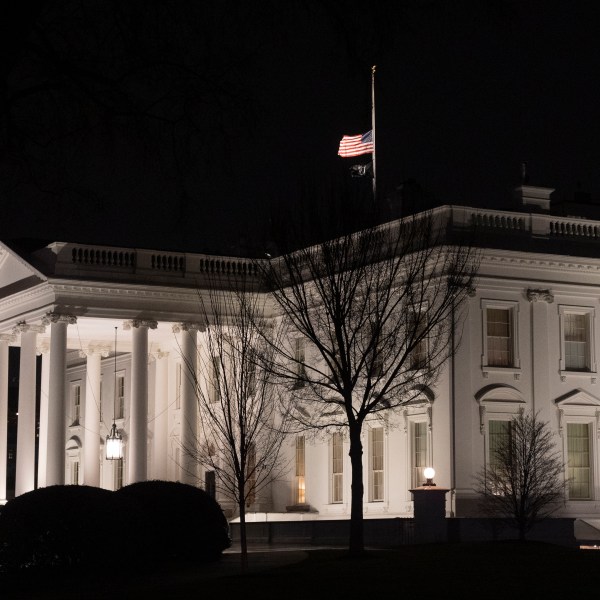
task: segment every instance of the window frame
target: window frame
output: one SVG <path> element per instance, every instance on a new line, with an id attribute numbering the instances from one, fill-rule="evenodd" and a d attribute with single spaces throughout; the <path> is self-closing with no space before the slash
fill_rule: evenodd
<path id="1" fill-rule="evenodd" d="M 386 498 L 386 483 L 385 485 L 386 464 L 385 439 L 386 441 L 385 429 L 383 425 L 369 427 L 369 451 L 368 455 L 369 489 L 369 502 L 378 503 L 385 502 Z M 381 469 L 375 469 L 374 459 L 376 458 L 375 449 L 375 443 L 381 443 Z M 376 495 L 376 480 L 379 473 L 381 480 L 377 486 L 381 488 L 380 495 Z M 376 431 L 381 433 L 381 441 L 374 439 Z"/>
<path id="2" fill-rule="evenodd" d="M 126 383 L 126 373 L 124 369 L 115 374 L 114 386 L 116 387 L 115 391 L 114 406 L 113 408 L 115 420 L 123 420 L 125 417 L 126 395 L 127 386 Z M 123 390 L 121 395 L 120 382 L 123 381 Z"/>
<path id="3" fill-rule="evenodd" d="M 330 443 L 330 504 L 344 504 L 344 438 L 342 432 L 335 432 L 331 434 Z M 339 457 L 336 456 L 336 444 L 340 453 Z M 337 492 L 341 495 L 337 496 Z"/>
<path id="4" fill-rule="evenodd" d="M 487 299 L 481 299 L 482 325 L 482 350 L 481 363 L 484 376 L 489 372 L 507 372 L 520 373 L 521 364 L 519 350 L 519 301 Z M 512 360 L 510 365 L 504 366 L 490 364 L 490 357 L 488 343 L 488 310 L 507 310 L 509 315 L 510 349 Z"/>
<path id="5" fill-rule="evenodd" d="M 304 435 L 295 436 L 294 447 L 294 468 L 295 478 L 294 476 L 293 505 L 302 505 L 306 504 L 306 439 Z"/>
<path id="6" fill-rule="evenodd" d="M 82 380 L 71 381 L 70 388 L 70 393 L 72 417 L 70 426 L 73 427 L 81 425 L 82 413 Z"/>
<path id="7" fill-rule="evenodd" d="M 597 369 L 595 353 L 595 311 L 594 307 L 585 306 L 563 305 L 558 306 L 559 316 L 560 356 L 560 364 L 559 368 L 561 377 L 582 375 L 584 376 L 597 373 Z M 583 369 L 575 369 L 567 368 L 566 359 L 566 315 L 574 315 L 586 315 L 586 328 L 587 340 L 586 360 L 587 368 Z"/>
<path id="8" fill-rule="evenodd" d="M 582 390 L 577 390 L 560 398 L 555 402 L 558 410 L 558 431 L 562 441 L 563 462 L 565 467 L 564 475 L 567 497 L 567 506 L 574 510 L 579 508 L 586 511 L 591 502 L 596 503 L 600 495 L 600 399 Z M 591 499 L 569 498 L 568 473 L 568 427 L 569 423 L 580 424 L 587 424 L 589 428 L 590 456 L 591 460 L 590 471 L 590 483 Z"/>

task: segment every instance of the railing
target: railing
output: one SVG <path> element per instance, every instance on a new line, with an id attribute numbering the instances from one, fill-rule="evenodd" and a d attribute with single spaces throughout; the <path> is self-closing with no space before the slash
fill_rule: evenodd
<path id="1" fill-rule="evenodd" d="M 86 247 L 73 247 L 71 251 L 72 263 L 78 265 L 85 265 L 107 267 L 122 267 L 126 268 L 135 267 L 135 251 L 129 251 L 92 248 Z"/>

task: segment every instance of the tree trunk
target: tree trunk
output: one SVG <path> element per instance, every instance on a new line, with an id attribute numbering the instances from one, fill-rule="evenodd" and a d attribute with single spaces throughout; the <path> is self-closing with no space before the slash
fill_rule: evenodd
<path id="1" fill-rule="evenodd" d="M 240 525 L 240 529 L 241 567 L 242 572 L 246 572 L 248 565 L 247 538 L 246 531 L 245 508 L 245 503 L 244 498 L 242 493 L 241 495 L 241 499 L 238 504 L 239 509 Z"/>
<path id="2" fill-rule="evenodd" d="M 364 493 L 363 478 L 363 451 L 361 437 L 361 427 L 355 424 L 350 426 L 350 448 L 349 453 L 351 461 L 351 508 L 350 529 L 349 550 L 351 555 L 359 555 L 364 553 L 363 507 L 363 497 Z"/>

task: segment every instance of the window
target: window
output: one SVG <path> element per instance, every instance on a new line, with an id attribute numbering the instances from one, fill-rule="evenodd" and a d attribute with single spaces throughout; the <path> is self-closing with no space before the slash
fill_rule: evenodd
<path id="1" fill-rule="evenodd" d="M 428 424 L 424 421 L 413 422 L 411 427 L 412 441 L 411 445 L 412 449 L 412 487 L 419 487 L 425 482 L 424 471 L 428 464 L 428 458 L 427 454 L 428 446 L 427 440 L 428 432 Z"/>
<path id="2" fill-rule="evenodd" d="M 305 342 L 304 338 L 296 338 L 294 341 L 294 357 L 297 380 L 294 385 L 295 388 L 299 388 L 304 386 L 306 382 L 302 379 L 306 377 L 305 366 Z"/>
<path id="3" fill-rule="evenodd" d="M 497 453 L 498 449 L 508 442 L 510 440 L 511 430 L 511 422 L 503 420 L 490 420 L 488 424 L 489 429 L 488 462 L 491 468 L 499 467 L 499 463 Z"/>
<path id="4" fill-rule="evenodd" d="M 124 419 L 125 397 L 125 376 L 121 374 L 117 376 L 116 382 L 117 394 L 115 410 L 115 419 Z"/>
<path id="5" fill-rule="evenodd" d="M 592 498 L 591 456 L 590 453 L 590 425 L 587 423 L 567 423 L 567 451 L 568 461 L 567 465 L 568 487 L 568 495 L 570 500 L 588 500 Z"/>
<path id="6" fill-rule="evenodd" d="M 176 388 L 175 405 L 175 409 L 181 409 L 182 380 L 182 364 L 177 362 L 176 367 Z"/>
<path id="7" fill-rule="evenodd" d="M 214 403 L 219 402 L 220 398 L 220 389 L 221 367 L 219 357 L 212 357 L 212 370 L 210 386 L 210 401 Z"/>
<path id="8" fill-rule="evenodd" d="M 331 503 L 343 503 L 343 437 L 341 433 L 333 433 L 331 440 Z"/>
<path id="9" fill-rule="evenodd" d="M 81 414 L 81 384 L 77 383 L 72 385 L 71 393 L 72 395 L 72 425 L 79 425 Z"/>
<path id="10" fill-rule="evenodd" d="M 370 443 L 371 475 L 370 479 L 371 487 L 371 501 L 383 501 L 384 497 L 384 466 L 383 443 L 383 427 L 378 427 L 370 429 Z"/>
<path id="11" fill-rule="evenodd" d="M 76 460 L 71 462 L 71 483 L 74 485 L 79 485 L 79 470 L 80 464 L 78 460 Z"/>
<path id="12" fill-rule="evenodd" d="M 411 351 L 409 357 L 411 369 L 416 370 L 425 368 L 427 364 L 428 350 L 428 342 L 426 334 L 426 330 L 427 324 L 426 313 L 421 313 L 412 311 L 408 314 L 410 319 L 409 326 L 408 335 L 414 339 L 415 345 Z"/>
<path id="13" fill-rule="evenodd" d="M 296 504 L 306 504 L 305 485 L 305 440 L 304 436 L 296 436 L 295 461 L 295 472 L 296 476 L 295 483 L 295 496 L 294 500 Z"/>
<path id="14" fill-rule="evenodd" d="M 216 498 L 216 475 L 214 470 L 209 470 L 205 472 L 205 490 L 210 497 L 214 499 Z"/>
<path id="15" fill-rule="evenodd" d="M 247 507 L 251 506 L 256 500 L 256 456 L 254 444 L 251 444 L 248 450 L 246 471 L 247 475 L 246 482 L 246 503 Z"/>
<path id="16" fill-rule="evenodd" d="M 112 460 L 113 466 L 114 490 L 117 490 L 123 487 L 123 459 Z"/>
<path id="17" fill-rule="evenodd" d="M 593 337 L 593 323 L 594 313 L 592 308 L 586 307 L 559 306 L 559 313 L 561 328 L 561 363 L 560 367 L 562 371 L 595 371 L 594 348 L 592 343 Z"/>
<path id="18" fill-rule="evenodd" d="M 482 363 L 484 367 L 509 368 L 520 368 L 518 352 L 517 327 L 518 304 L 513 302 L 482 300 L 483 316 L 483 352 Z"/>
<path id="19" fill-rule="evenodd" d="M 489 308 L 486 315 L 487 321 L 487 336 L 488 366 L 510 367 L 513 363 L 510 315 L 510 310 L 506 309 L 497 309 Z"/>

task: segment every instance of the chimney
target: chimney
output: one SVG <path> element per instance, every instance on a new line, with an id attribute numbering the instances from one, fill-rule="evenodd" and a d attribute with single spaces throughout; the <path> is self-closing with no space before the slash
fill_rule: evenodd
<path id="1" fill-rule="evenodd" d="M 551 195 L 555 190 L 554 188 L 550 188 L 527 185 L 523 184 L 515 188 L 515 197 L 519 206 L 525 207 L 528 206 L 534 206 L 544 211 L 550 211 Z"/>

